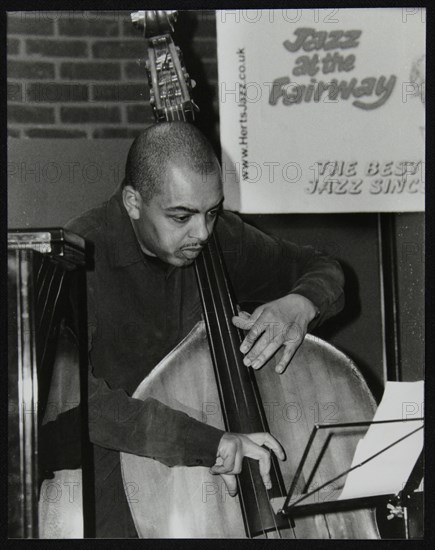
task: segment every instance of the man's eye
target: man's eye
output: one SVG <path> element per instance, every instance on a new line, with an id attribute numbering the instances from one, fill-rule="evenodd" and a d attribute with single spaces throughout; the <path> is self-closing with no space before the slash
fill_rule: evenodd
<path id="1" fill-rule="evenodd" d="M 216 210 L 213 210 L 207 213 L 211 217 L 216 217 L 218 215 L 219 209 L 214 209 Z"/>
<path id="2" fill-rule="evenodd" d="M 178 216 L 171 218 L 174 220 L 178 223 L 186 223 L 190 218 L 190 216 Z"/>

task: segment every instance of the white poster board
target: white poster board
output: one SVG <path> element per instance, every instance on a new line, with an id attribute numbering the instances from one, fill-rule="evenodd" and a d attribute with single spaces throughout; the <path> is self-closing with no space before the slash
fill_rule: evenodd
<path id="1" fill-rule="evenodd" d="M 225 10 L 217 12 L 218 57 L 222 161 L 226 207 L 245 213 L 383 212 L 424 210 L 424 148 L 425 10 L 415 8 L 384 8 L 380 9 Z"/>

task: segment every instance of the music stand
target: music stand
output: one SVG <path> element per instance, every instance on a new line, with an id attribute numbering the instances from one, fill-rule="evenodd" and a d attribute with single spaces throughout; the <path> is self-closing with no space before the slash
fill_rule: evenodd
<path id="1" fill-rule="evenodd" d="M 404 521 L 406 538 L 409 538 L 409 521 L 407 508 L 413 492 L 418 488 L 423 477 L 423 450 L 420 454 L 402 490 L 395 494 L 391 493 L 375 495 L 349 499 L 321 501 L 313 499 L 322 489 L 345 476 L 350 472 L 362 466 L 423 428 L 423 425 L 419 427 L 380 450 L 361 462 L 348 469 L 312 490 L 295 496 L 295 491 L 316 436 L 320 430 L 369 426 L 373 424 L 381 424 L 403 422 L 421 422 L 425 419 L 421 418 L 411 419 L 399 419 L 372 421 L 366 421 L 342 423 L 323 423 L 315 424 L 313 428 L 286 497 L 282 497 L 271 499 L 271 504 L 276 514 L 280 514 L 290 519 L 299 516 L 358 509 L 376 506 L 381 502 L 387 500 L 391 507 L 393 516 L 403 517 Z M 299 504 L 304 501 L 308 501 L 304 504 Z"/>

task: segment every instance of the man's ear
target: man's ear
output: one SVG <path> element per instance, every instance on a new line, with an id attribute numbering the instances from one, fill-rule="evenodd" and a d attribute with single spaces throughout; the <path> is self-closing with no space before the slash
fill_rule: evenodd
<path id="1" fill-rule="evenodd" d="M 126 209 L 129 216 L 132 220 L 138 220 L 141 214 L 142 198 L 139 192 L 130 185 L 127 185 L 123 188 L 122 193 L 123 203 Z"/>

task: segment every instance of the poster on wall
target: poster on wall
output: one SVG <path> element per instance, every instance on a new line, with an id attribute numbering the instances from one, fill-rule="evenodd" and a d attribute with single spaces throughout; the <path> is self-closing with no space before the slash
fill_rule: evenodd
<path id="1" fill-rule="evenodd" d="M 244 213 L 311 213 L 424 211 L 425 77 L 425 11 L 417 8 L 383 8 L 375 9 L 222 10 L 216 13 L 217 25 L 221 144 L 226 207 Z"/>

